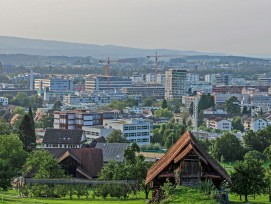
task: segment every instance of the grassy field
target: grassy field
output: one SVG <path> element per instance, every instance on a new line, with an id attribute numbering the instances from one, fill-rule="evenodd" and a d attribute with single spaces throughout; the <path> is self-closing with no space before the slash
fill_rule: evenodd
<path id="1" fill-rule="evenodd" d="M 109 198 L 105 199 L 101 199 L 95 198 L 94 200 L 91 196 L 87 199 L 83 197 L 80 201 L 76 196 L 71 201 L 68 197 L 65 199 L 35 198 L 22 198 L 18 197 L 18 193 L 13 190 L 5 194 L 4 195 L 4 203 L 0 198 L 0 204 L 59 204 L 72 204 L 76 203 L 81 204 L 87 203 L 98 204 L 115 204 L 119 203 L 128 204 L 142 204 L 146 203 L 144 198 L 144 194 L 143 192 L 137 195 L 126 200 Z M 202 194 L 197 190 L 193 188 L 180 187 L 175 191 L 173 196 L 169 199 L 167 199 L 162 203 L 168 203 L 197 204 L 219 204 L 218 202 L 209 197 Z M 267 195 L 256 196 L 256 200 L 251 196 L 249 196 L 249 203 L 265 204 L 269 203 Z M 235 204 L 240 203 L 244 203 L 244 197 L 242 197 L 243 201 L 239 201 L 239 196 L 236 196 L 230 193 L 229 197 L 230 203 Z M 151 192 L 150 195 L 151 197 Z"/>
<path id="2" fill-rule="evenodd" d="M 254 200 L 253 196 L 249 196 L 248 199 L 250 204 L 251 203 L 264 204 L 271 203 L 267 201 L 269 200 L 268 195 L 262 195 L 260 196 L 256 196 L 256 199 Z M 239 200 L 239 196 L 236 196 L 232 194 L 229 195 L 229 200 L 232 201 L 230 202 L 234 204 L 239 203 L 247 203 L 244 201 L 244 197 L 242 197 L 242 201 Z"/>
<path id="3" fill-rule="evenodd" d="M 115 204 L 119 203 L 128 204 L 144 204 L 145 202 L 144 195 L 145 194 L 141 193 L 136 196 L 130 198 L 126 200 L 120 199 L 106 198 L 108 199 L 97 199 L 99 198 L 92 199 L 91 194 L 88 200 L 84 197 L 79 200 L 76 196 L 71 200 L 67 197 L 66 199 L 60 198 L 62 199 L 38 198 L 22 198 L 18 197 L 18 193 L 17 192 L 12 190 L 5 194 L 4 195 L 4 201 L 3 203 L 0 199 L 0 203 L 7 204 L 73 204 L 78 203 L 82 204 L 87 203 L 98 204 Z"/>

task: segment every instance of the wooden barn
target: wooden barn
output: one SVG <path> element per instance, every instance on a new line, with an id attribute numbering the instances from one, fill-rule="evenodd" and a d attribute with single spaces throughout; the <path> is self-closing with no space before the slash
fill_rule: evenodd
<path id="1" fill-rule="evenodd" d="M 154 188 L 162 185 L 168 179 L 172 182 L 176 184 L 190 186 L 198 185 L 202 181 L 208 179 L 212 180 L 213 184 L 219 189 L 223 183 L 232 184 L 230 177 L 227 173 L 218 162 L 209 155 L 207 151 L 200 146 L 195 138 L 190 131 L 186 131 L 176 143 L 170 148 L 166 154 L 151 167 L 148 171 L 146 179 L 145 184 L 149 184 Z"/>

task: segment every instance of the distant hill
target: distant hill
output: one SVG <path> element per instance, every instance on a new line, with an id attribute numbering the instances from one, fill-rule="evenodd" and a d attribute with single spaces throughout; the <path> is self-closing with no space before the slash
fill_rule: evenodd
<path id="1" fill-rule="evenodd" d="M 195 52 L 197 51 L 184 51 L 165 49 L 145 49 L 125 47 L 112 45 L 104 45 L 104 46 L 92 44 L 72 43 L 68 42 L 54 41 L 45 40 L 27 39 L 23 38 L 13 37 L 0 36 L 0 54 L 22 54 L 29 55 L 52 56 L 90 56 L 96 58 L 112 57 L 116 58 L 139 57 L 144 57 L 148 55 L 153 55 L 156 51 L 160 54 L 167 55 L 184 55 L 188 56 L 195 55 L 216 55 L 218 54 Z"/>

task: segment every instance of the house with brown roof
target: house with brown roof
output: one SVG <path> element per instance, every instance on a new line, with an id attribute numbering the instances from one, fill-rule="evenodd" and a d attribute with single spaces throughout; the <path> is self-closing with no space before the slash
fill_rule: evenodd
<path id="1" fill-rule="evenodd" d="M 84 134 L 83 135 L 83 130 L 79 130 L 61 129 L 47 129 L 44 136 L 43 141 L 42 143 L 44 148 L 81 148 L 83 143 L 86 141 L 86 138 Z"/>
<path id="2" fill-rule="evenodd" d="M 223 183 L 227 183 L 232 184 L 232 181 L 227 173 L 216 160 L 209 155 L 207 151 L 200 146 L 190 131 L 186 131 L 181 137 L 168 151 L 161 159 L 154 163 L 152 167 L 148 170 L 145 185 L 150 183 L 152 187 L 157 187 L 162 185 L 168 179 L 173 183 L 181 185 L 186 185 L 191 186 L 196 185 L 205 180 L 209 178 L 218 189 L 219 189 Z"/>
<path id="3" fill-rule="evenodd" d="M 89 179 L 97 178 L 98 174 L 101 170 L 103 166 L 103 154 L 102 149 L 96 148 L 72 148 L 68 149 L 60 148 L 48 148 L 47 151 L 54 155 L 64 170 L 66 174 L 76 178 Z"/>

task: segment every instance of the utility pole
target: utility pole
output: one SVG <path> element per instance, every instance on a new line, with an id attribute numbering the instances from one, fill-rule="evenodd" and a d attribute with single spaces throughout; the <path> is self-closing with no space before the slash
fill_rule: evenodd
<path id="1" fill-rule="evenodd" d="M 194 131 L 197 131 L 198 129 L 198 107 L 199 99 L 197 95 L 194 100 L 193 107 L 193 124 L 194 128 L 193 126 Z"/>

